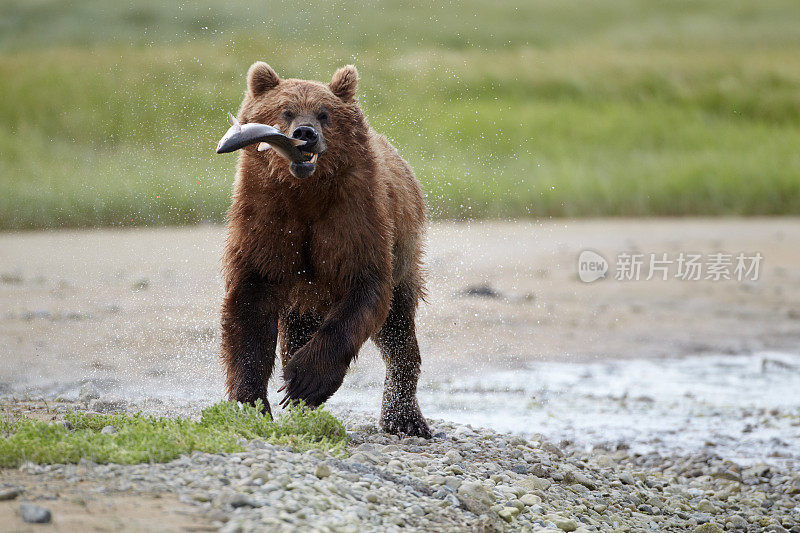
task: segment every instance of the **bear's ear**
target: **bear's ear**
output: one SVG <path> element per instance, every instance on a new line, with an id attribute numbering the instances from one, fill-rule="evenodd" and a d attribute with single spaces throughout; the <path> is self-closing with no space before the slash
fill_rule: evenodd
<path id="1" fill-rule="evenodd" d="M 342 100 L 346 102 L 354 100 L 358 83 L 358 73 L 355 66 L 348 65 L 336 71 L 329 85 L 332 92 Z"/>
<path id="2" fill-rule="evenodd" d="M 249 69 L 247 77 L 248 83 L 248 91 L 254 96 L 258 96 L 276 87 L 280 81 L 280 79 L 276 72 L 265 62 L 257 61 Z"/>

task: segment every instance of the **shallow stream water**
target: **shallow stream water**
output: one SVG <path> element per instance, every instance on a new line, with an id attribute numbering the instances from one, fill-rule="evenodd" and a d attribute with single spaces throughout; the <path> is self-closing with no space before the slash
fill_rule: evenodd
<path id="1" fill-rule="evenodd" d="M 522 434 L 540 433 L 552 440 L 568 440 L 577 445 L 614 449 L 620 445 L 643 453 L 654 452 L 688 454 L 712 450 L 720 456 L 744 463 L 800 460 L 800 355 L 761 353 L 743 356 L 697 356 L 675 359 L 614 360 L 593 363 L 529 362 L 521 370 L 494 372 L 472 378 L 423 387 L 418 398 L 427 416 Z M 329 403 L 332 408 L 341 407 L 358 410 L 379 404 L 380 388 L 349 388 L 340 391 Z"/>

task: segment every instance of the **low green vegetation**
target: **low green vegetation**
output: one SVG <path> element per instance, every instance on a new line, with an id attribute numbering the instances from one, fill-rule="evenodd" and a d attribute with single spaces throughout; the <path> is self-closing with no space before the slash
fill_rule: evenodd
<path id="1" fill-rule="evenodd" d="M 360 101 L 375 128 L 387 134 L 416 171 L 427 192 L 432 216 L 450 218 L 537 216 L 756 215 L 800 214 L 800 23 L 800 4 L 794 0 L 676 0 L 605 0 L 599 3 L 574 0 L 430 3 L 413 0 L 293 3 L 241 0 L 176 4 L 145 0 L 111 3 L 94 0 L 21 2 L 0 0 L 0 228 L 194 223 L 221 220 L 228 205 L 236 155 L 217 156 L 212 150 L 227 127 L 224 114 L 237 108 L 244 89 L 244 74 L 253 60 L 265 59 L 284 76 L 327 80 L 338 66 L 355 62 L 361 73 Z"/>
<path id="2" fill-rule="evenodd" d="M 270 443 L 283 445 L 298 449 L 318 448 L 336 451 L 341 449 L 346 439 L 345 429 L 340 421 L 322 409 L 311 410 L 300 406 L 290 409 L 288 413 L 274 421 L 260 412 L 259 407 L 226 402 L 221 402 L 203 410 L 200 419 L 154 417 L 141 414 L 100 415 L 74 411 L 66 415 L 67 424 L 52 423 L 25 417 L 0 419 L 0 467 L 17 467 L 27 461 L 38 463 L 76 463 L 82 459 L 103 463 L 129 464 L 147 462 L 165 462 L 195 451 L 214 453 L 227 453 L 243 451 L 243 440 L 260 438 Z M 100 433 L 106 426 L 114 426 L 116 434 Z"/>

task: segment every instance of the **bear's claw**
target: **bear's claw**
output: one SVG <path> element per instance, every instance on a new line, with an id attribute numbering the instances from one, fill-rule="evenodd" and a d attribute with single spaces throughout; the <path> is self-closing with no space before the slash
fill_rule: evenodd
<path id="1" fill-rule="evenodd" d="M 272 413 L 269 401 L 267 399 L 267 395 L 266 391 L 258 394 L 243 394 L 234 390 L 230 395 L 230 401 L 239 402 L 243 404 L 249 404 L 254 406 L 259 398 L 262 402 L 261 412 L 266 415 L 269 415 L 272 419 Z"/>
<path id="2" fill-rule="evenodd" d="M 280 404 L 283 408 L 302 399 L 309 407 L 317 407 L 326 401 L 341 385 L 344 378 L 344 372 L 337 372 L 333 369 L 316 369 L 311 365 L 303 364 L 304 358 L 301 349 L 284 368 L 284 384 L 278 392 L 284 391 L 285 395 Z"/>
<path id="3" fill-rule="evenodd" d="M 426 439 L 432 438 L 432 433 L 425 419 L 417 408 L 417 410 L 381 416 L 380 426 L 386 432 L 392 434 L 398 434 L 402 433 L 406 435 L 420 437 Z"/>

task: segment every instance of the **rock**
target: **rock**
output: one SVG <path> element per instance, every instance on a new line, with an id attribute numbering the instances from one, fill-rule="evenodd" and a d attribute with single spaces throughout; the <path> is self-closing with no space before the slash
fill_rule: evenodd
<path id="1" fill-rule="evenodd" d="M 449 464 L 460 463 L 463 459 L 462 455 L 456 450 L 450 450 L 445 453 L 446 463 Z"/>
<path id="2" fill-rule="evenodd" d="M 737 515 L 732 515 L 726 519 L 726 529 L 744 529 L 746 530 L 748 526 L 748 522 L 743 518 Z"/>
<path id="3" fill-rule="evenodd" d="M 732 481 L 741 482 L 741 475 L 731 469 L 718 469 L 713 473 L 714 477 L 717 477 L 722 479 L 726 479 Z"/>
<path id="4" fill-rule="evenodd" d="M 698 526 L 694 529 L 694 533 L 723 533 L 723 530 L 719 526 L 712 522 L 707 522 L 709 523 L 702 524 Z"/>
<path id="5" fill-rule="evenodd" d="M 126 401 L 117 397 L 110 396 L 91 400 L 88 405 L 88 410 L 103 413 L 110 413 L 124 410 L 127 404 Z"/>
<path id="6" fill-rule="evenodd" d="M 377 464 L 381 461 L 374 453 L 360 452 L 354 452 L 347 460 L 357 463 L 368 464 Z"/>
<path id="7" fill-rule="evenodd" d="M 597 487 L 596 483 L 588 478 L 587 476 L 580 472 L 576 471 L 570 471 L 565 474 L 565 480 L 569 483 L 578 484 L 582 485 L 591 490 L 595 490 Z"/>
<path id="8" fill-rule="evenodd" d="M 250 497 L 245 494 L 241 493 L 233 493 L 228 500 L 228 504 L 235 508 L 246 507 L 255 507 L 255 504 Z"/>
<path id="9" fill-rule="evenodd" d="M 763 464 L 757 464 L 743 471 L 743 475 L 749 477 L 768 477 L 771 473 L 771 466 Z"/>
<path id="10" fill-rule="evenodd" d="M 466 426 L 459 426 L 453 431 L 453 435 L 456 437 L 461 437 L 465 436 L 472 435 L 474 434 L 474 430 Z"/>
<path id="11" fill-rule="evenodd" d="M 249 477 L 253 480 L 259 480 L 262 482 L 267 482 L 270 478 L 270 473 L 268 469 L 262 466 L 263 467 L 257 467 L 252 469 Z"/>
<path id="12" fill-rule="evenodd" d="M 665 503 L 662 499 L 657 496 L 652 496 L 645 502 L 649 505 L 655 507 L 659 509 L 663 509 L 665 507 Z"/>
<path id="13" fill-rule="evenodd" d="M 542 500 L 539 496 L 532 494 L 525 494 L 520 497 L 520 500 L 524 505 L 529 507 L 535 505 L 540 504 Z"/>
<path id="14" fill-rule="evenodd" d="M 51 512 L 47 509 L 38 505 L 28 502 L 22 502 L 19 507 L 20 516 L 25 523 L 49 523 L 51 520 Z"/>
<path id="15" fill-rule="evenodd" d="M 655 508 L 649 505 L 645 504 L 642 504 L 638 506 L 638 510 L 643 513 L 651 515 L 657 514 L 658 512 Z"/>
<path id="16" fill-rule="evenodd" d="M 537 463 L 529 467 L 527 473 L 535 476 L 543 478 L 547 478 L 551 476 L 551 473 L 549 469 L 542 465 Z"/>
<path id="17" fill-rule="evenodd" d="M 577 530 L 578 526 L 576 521 L 572 519 L 565 518 L 559 517 L 552 517 L 551 520 L 560 530 L 567 532 L 572 532 Z"/>
<path id="18" fill-rule="evenodd" d="M 450 465 L 448 468 L 448 472 L 457 476 L 463 474 L 464 472 L 462 468 L 457 465 L 453 464 L 455 465 Z"/>
<path id="19" fill-rule="evenodd" d="M 707 499 L 704 499 L 696 504 L 696 509 L 699 511 L 711 514 L 715 514 L 719 512 L 719 508 L 715 506 L 712 502 Z"/>
<path id="20" fill-rule="evenodd" d="M 517 482 L 516 485 L 524 489 L 524 492 L 533 492 L 537 490 L 545 491 L 549 489 L 552 484 L 550 480 L 544 478 L 540 478 L 535 476 L 527 476 L 527 477 Z"/>
<path id="21" fill-rule="evenodd" d="M 445 483 L 446 478 L 445 476 L 437 475 L 430 475 L 426 480 L 428 483 L 434 486 L 438 486 L 446 484 Z"/>
<path id="22" fill-rule="evenodd" d="M 519 487 L 515 487 L 502 484 L 497 484 L 494 489 L 494 492 L 501 492 L 505 497 L 512 498 L 517 498 L 525 493 L 523 489 Z"/>
<path id="23" fill-rule="evenodd" d="M 526 508 L 525 504 L 520 500 L 519 499 L 516 499 L 509 501 L 507 506 L 516 508 L 519 512 L 520 512 Z"/>
<path id="24" fill-rule="evenodd" d="M 244 530 L 240 521 L 230 521 L 223 526 L 223 527 L 219 529 L 218 533 L 243 533 Z"/>
<path id="25" fill-rule="evenodd" d="M 443 501 L 447 503 L 449 505 L 453 507 L 457 507 L 461 504 L 460 503 L 458 499 L 455 495 L 451 494 L 450 494 L 445 497 Z"/>
<path id="26" fill-rule="evenodd" d="M 446 476 L 444 482 L 445 485 L 455 491 L 457 491 L 460 486 L 463 482 L 462 480 L 455 476 Z"/>
<path id="27" fill-rule="evenodd" d="M 458 499 L 465 508 L 477 515 L 485 514 L 494 503 L 494 497 L 484 486 L 477 482 L 466 482 L 461 484 L 457 492 Z"/>
<path id="28" fill-rule="evenodd" d="M 498 514 L 502 519 L 509 523 L 511 523 L 513 520 L 520 512 L 516 507 L 505 507 L 499 511 Z"/>
<path id="29" fill-rule="evenodd" d="M 9 488 L 0 490 L 0 501 L 6 501 L 15 499 L 22 493 L 21 489 L 17 488 Z"/>
<path id="30" fill-rule="evenodd" d="M 100 393 L 96 385 L 92 382 L 86 382 L 81 388 L 78 397 L 80 401 L 84 403 L 88 403 L 92 400 L 100 398 Z"/>
<path id="31" fill-rule="evenodd" d="M 104 435 L 114 435 L 118 433 L 117 429 L 113 426 L 111 425 L 107 425 L 101 429 L 100 433 Z"/>
<path id="32" fill-rule="evenodd" d="M 765 531 L 768 533 L 789 533 L 788 530 L 779 524 L 771 524 Z"/>
<path id="33" fill-rule="evenodd" d="M 321 479 L 328 478 L 331 474 L 331 469 L 327 464 L 323 463 L 319 463 L 316 467 L 315 472 L 314 471 L 315 476 Z"/>
<path id="34" fill-rule="evenodd" d="M 472 285 L 468 287 L 461 291 L 461 295 L 466 296 L 474 296 L 492 298 L 500 298 L 501 294 L 494 288 L 487 284 L 481 284 L 477 285 Z"/>
<path id="35" fill-rule="evenodd" d="M 542 442 L 541 448 L 545 451 L 550 452 L 548 453 L 554 454 L 560 458 L 564 456 L 562 450 L 555 445 L 548 441 Z"/>

